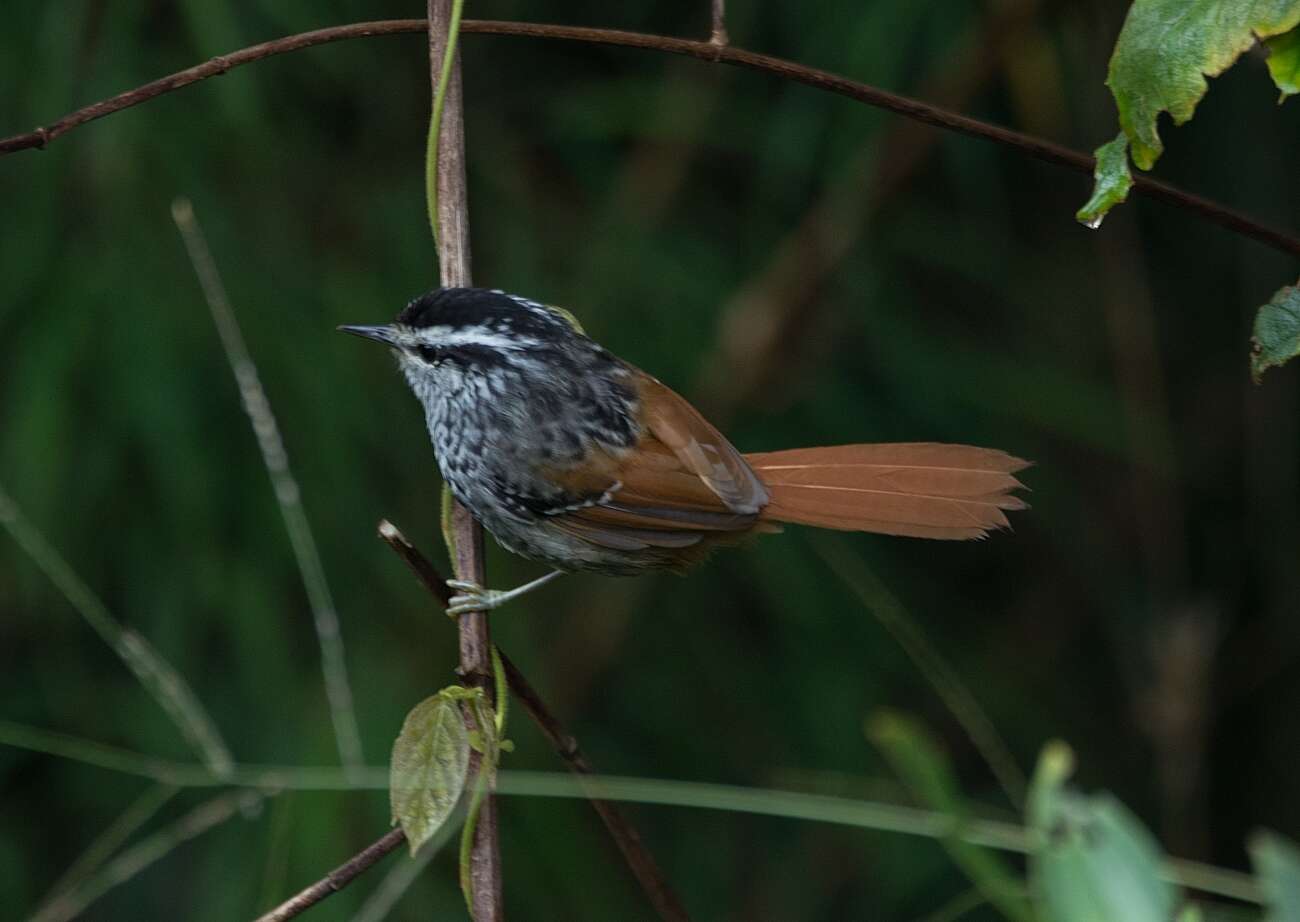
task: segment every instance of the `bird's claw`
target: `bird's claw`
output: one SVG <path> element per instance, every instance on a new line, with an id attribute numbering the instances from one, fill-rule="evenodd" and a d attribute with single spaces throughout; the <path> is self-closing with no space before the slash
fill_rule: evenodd
<path id="1" fill-rule="evenodd" d="M 449 600 L 447 614 L 452 617 L 458 617 L 463 614 L 475 611 L 490 611 L 500 606 L 509 597 L 509 592 L 487 589 L 472 581 L 455 579 L 448 579 L 446 585 L 457 592 Z"/>

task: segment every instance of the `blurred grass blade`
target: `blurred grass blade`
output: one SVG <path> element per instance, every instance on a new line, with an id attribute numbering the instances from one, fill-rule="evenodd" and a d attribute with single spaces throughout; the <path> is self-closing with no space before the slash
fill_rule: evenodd
<path id="1" fill-rule="evenodd" d="M 1031 883 L 1046 918 L 1056 922 L 1166 922 L 1173 918 L 1180 899 L 1176 889 L 1161 877 L 1161 856 L 1154 838 L 1124 806 L 1108 794 L 1084 796 L 1065 786 L 1073 767 L 1073 755 L 1063 743 L 1051 743 L 1044 749 L 1030 794 L 1028 821 L 1036 845 L 1030 856 Z"/>
<path id="2" fill-rule="evenodd" d="M 338 616 L 313 534 L 301 500 L 301 491 L 290 467 L 284 441 L 222 281 L 190 202 L 179 198 L 172 205 L 173 218 L 184 241 L 241 396 L 243 407 L 250 421 L 284 521 L 309 602 L 321 652 L 321 666 L 340 759 L 345 768 L 359 768 L 364 761 L 348 675 Z"/>
<path id="3" fill-rule="evenodd" d="M 1023 807 L 1026 781 L 1024 775 L 1001 736 L 977 700 L 946 661 L 918 629 L 904 608 L 862 561 L 847 552 L 839 542 L 816 537 L 814 547 L 830 567 L 897 642 L 927 680 L 961 725 L 1013 805 L 1018 809 Z"/>
<path id="4" fill-rule="evenodd" d="M 118 623 L 100 600 L 21 512 L 16 504 L 0 485 L 0 523 L 81 616 L 118 655 L 172 720 L 208 768 L 220 777 L 228 774 L 233 764 L 233 759 L 217 727 L 186 681 L 142 636 Z"/>
<path id="5" fill-rule="evenodd" d="M 921 918 L 917 922 L 954 922 L 964 917 L 987 902 L 983 894 L 977 889 L 970 889 L 956 896 L 934 912 Z"/>
<path id="6" fill-rule="evenodd" d="M 179 791 L 179 787 L 163 784 L 154 784 L 129 805 L 117 819 L 97 837 L 51 887 L 47 896 L 41 903 L 42 907 L 50 906 L 58 902 L 96 871 L 142 826 L 150 819 Z"/>
<path id="7" fill-rule="evenodd" d="M 758 788 L 703 782 L 602 775 L 598 779 L 603 800 L 754 814 L 938 839 L 953 834 L 953 817 L 934 811 L 876 801 L 768 788 Z M 232 784 L 268 792 L 283 790 L 382 790 L 390 786 L 387 770 L 370 766 L 358 778 L 337 767 L 236 765 L 226 780 L 200 765 L 185 765 L 108 747 L 99 743 L 0 721 L 0 743 L 182 786 L 208 786 Z M 1247 874 L 1174 858 L 1161 866 L 1162 879 L 1205 892 L 1252 903 L 1261 903 L 1260 890 Z M 501 770 L 495 776 L 496 793 L 512 796 L 590 799 L 589 783 L 560 772 Z M 1014 853 L 1030 853 L 1034 848 L 1031 833 L 1014 824 L 984 819 L 970 819 L 960 824 L 955 833 L 965 842 Z"/>
<path id="8" fill-rule="evenodd" d="M 413 860 L 400 862 L 392 866 L 380 883 L 355 914 L 351 917 L 350 922 L 382 922 L 392 911 L 411 886 L 421 875 L 429 864 L 455 832 L 455 824 L 445 823 L 432 837 Z"/>
<path id="9" fill-rule="evenodd" d="M 28 922 L 65 922 L 78 917 L 96 900 L 109 890 L 128 881 L 181 845 L 240 813 L 246 813 L 259 805 L 267 795 L 259 792 L 243 790 L 224 794 L 205 802 L 184 815 L 180 819 L 132 847 L 106 866 L 102 870 L 31 917 Z"/>
<path id="10" fill-rule="evenodd" d="M 1266 922 L 1295 922 L 1300 919 L 1300 847 L 1295 843 L 1272 831 L 1263 830 L 1252 835 L 1249 845 L 1251 858 L 1267 908 Z"/>
<path id="11" fill-rule="evenodd" d="M 291 834 L 294 824 L 294 811 L 296 799 L 293 792 L 286 792 L 279 795 L 270 807 L 270 827 L 266 839 L 266 855 L 262 863 L 259 892 L 258 906 L 275 906 L 283 900 L 283 894 L 288 888 L 289 859 L 292 841 Z"/>
<path id="12" fill-rule="evenodd" d="M 875 715 L 867 724 L 867 737 L 886 755 L 897 774 L 923 804 L 951 818 L 950 830 L 939 840 L 953 860 L 986 900 L 1007 918 L 1019 922 L 1032 922 L 1034 915 L 1025 895 L 1024 883 L 991 851 L 962 840 L 960 833 L 967 819 L 967 809 L 961 797 L 949 763 L 937 744 L 919 724 L 905 715 L 886 711 Z"/>

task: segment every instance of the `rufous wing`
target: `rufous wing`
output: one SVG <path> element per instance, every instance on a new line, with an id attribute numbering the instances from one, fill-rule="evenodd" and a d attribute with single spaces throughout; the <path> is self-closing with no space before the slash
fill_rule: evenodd
<path id="1" fill-rule="evenodd" d="M 625 453 L 601 452 L 602 458 L 585 460 L 578 475 L 589 479 L 593 470 L 600 470 L 598 481 L 581 484 L 590 493 L 603 493 L 603 498 L 594 504 L 554 518 L 554 523 L 579 538 L 609 548 L 629 549 L 628 544 L 645 547 L 678 548 L 696 545 L 708 537 L 720 538 L 752 530 L 769 494 L 741 454 L 683 398 L 654 378 L 633 367 L 642 434 L 637 445 Z M 572 489 L 562 471 L 550 475 Z"/>

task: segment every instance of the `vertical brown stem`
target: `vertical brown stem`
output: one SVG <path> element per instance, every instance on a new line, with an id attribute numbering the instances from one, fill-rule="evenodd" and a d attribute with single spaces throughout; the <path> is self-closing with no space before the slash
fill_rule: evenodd
<path id="1" fill-rule="evenodd" d="M 451 287 L 469 286 L 471 278 L 461 65 L 457 53 L 447 87 L 438 140 L 437 183 L 438 195 L 437 230 L 441 285 Z M 470 905 L 475 922 L 498 922 L 503 918 L 501 869 L 498 838 L 498 822 L 495 796 L 489 793 L 479 812 L 470 859 Z M 459 620 L 460 671 L 466 684 L 492 692 L 491 640 L 486 612 L 463 614 Z M 463 506 L 456 502 L 452 511 L 453 561 L 457 577 L 483 585 L 485 577 L 482 529 Z M 431 85 L 436 96 L 452 12 L 452 0 L 428 0 L 429 42 Z M 477 753 L 471 758 L 471 772 L 479 769 Z"/>
<path id="2" fill-rule="evenodd" d="M 712 25 L 710 41 L 713 45 L 724 46 L 730 42 L 725 23 L 725 0 L 712 0 Z"/>

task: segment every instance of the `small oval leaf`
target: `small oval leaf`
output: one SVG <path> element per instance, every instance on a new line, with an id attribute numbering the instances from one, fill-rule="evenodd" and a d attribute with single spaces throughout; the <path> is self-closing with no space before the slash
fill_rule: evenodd
<path id="1" fill-rule="evenodd" d="M 1076 219 L 1091 229 L 1097 229 L 1108 212 L 1112 207 L 1125 201 L 1133 184 L 1129 164 L 1127 136 L 1122 132 L 1114 139 L 1095 150 L 1094 190 L 1090 199 L 1076 214 Z"/>
<path id="2" fill-rule="evenodd" d="M 445 689 L 416 705 L 407 716 L 393 748 L 390 769 L 390 799 L 393 824 L 399 823 L 406 834 L 412 855 L 438 830 L 454 809 L 464 788 L 468 771 L 470 744 L 462 713 L 458 703 L 460 688 Z"/>

